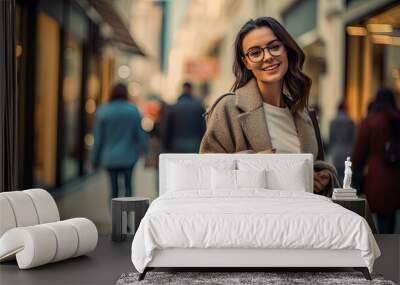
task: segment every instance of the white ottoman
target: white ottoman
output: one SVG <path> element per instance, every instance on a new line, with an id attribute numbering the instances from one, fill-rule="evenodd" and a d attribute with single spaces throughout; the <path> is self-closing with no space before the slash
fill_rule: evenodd
<path id="1" fill-rule="evenodd" d="M 45 264 L 83 255 L 95 249 L 98 239 L 98 234 L 97 229 L 93 222 L 85 218 L 75 218 L 63 221 L 59 221 L 59 213 L 55 201 L 47 191 L 40 189 L 29 189 L 31 190 L 7 192 L 0 193 L 0 262 L 16 258 L 18 265 L 20 269 L 27 269 Z"/>

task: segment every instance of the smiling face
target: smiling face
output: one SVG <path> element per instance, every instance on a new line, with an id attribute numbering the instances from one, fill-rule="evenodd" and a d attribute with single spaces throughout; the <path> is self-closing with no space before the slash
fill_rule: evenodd
<path id="1" fill-rule="evenodd" d="M 257 80 L 264 83 L 270 83 L 282 81 L 288 69 L 288 60 L 286 51 L 283 45 L 275 35 L 271 29 L 267 27 L 260 27 L 249 32 L 244 38 L 242 43 L 244 58 L 243 56 L 243 61 L 247 69 L 251 71 Z M 260 48 L 264 49 L 264 57 L 262 58 L 258 57 Z M 279 47 L 284 50 L 281 52 L 279 51 Z M 274 55 L 281 54 L 277 56 L 272 56 L 271 53 Z"/>

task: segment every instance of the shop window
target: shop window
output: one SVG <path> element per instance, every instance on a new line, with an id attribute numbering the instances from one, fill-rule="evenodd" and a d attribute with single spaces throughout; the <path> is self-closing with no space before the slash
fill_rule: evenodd
<path id="1" fill-rule="evenodd" d="M 63 114 L 61 128 L 62 126 L 61 159 L 61 167 L 60 171 L 62 184 L 77 178 L 84 173 L 81 168 L 83 162 L 82 151 L 84 144 L 82 137 L 82 131 L 85 127 L 84 116 L 82 109 L 83 97 L 82 88 L 88 82 L 81 82 L 85 77 L 83 73 L 85 40 L 87 40 L 87 19 L 82 11 L 78 6 L 71 2 L 67 10 L 66 29 L 65 43 L 63 49 L 63 64 L 62 101 Z"/>
<path id="2" fill-rule="evenodd" d="M 35 148 L 34 171 L 34 185 L 39 186 L 50 187 L 55 186 L 56 180 L 57 122 L 57 99 L 58 89 L 60 29 L 58 23 L 51 17 L 42 12 L 38 14 L 37 33 L 37 47 L 36 70 L 36 92 L 34 116 L 35 116 L 35 125 L 34 142 Z"/>
<path id="3" fill-rule="evenodd" d="M 79 174 L 79 153 L 80 141 L 79 143 L 80 111 L 81 84 L 82 76 L 82 47 L 80 41 L 73 34 L 67 34 L 65 47 L 64 50 L 64 67 L 63 90 L 63 94 L 62 98 L 63 102 L 63 137 L 62 160 L 61 171 L 62 183 L 78 176 Z"/>
<path id="4" fill-rule="evenodd" d="M 400 94 L 400 38 L 399 34 L 400 22 L 398 15 L 400 14 L 400 5 L 395 5 L 383 12 L 363 18 L 357 23 L 347 26 L 346 30 L 347 34 L 347 77 L 346 96 L 350 114 L 353 119 L 358 122 L 367 115 L 369 106 L 375 95 L 378 90 L 383 87 L 392 89 L 396 94 Z"/>
<path id="5" fill-rule="evenodd" d="M 94 123 L 95 117 L 95 113 L 100 103 L 101 82 L 100 81 L 100 61 L 98 56 L 93 54 L 89 60 L 88 76 L 87 87 L 87 96 L 85 104 L 86 124 L 86 132 L 84 136 L 84 145 L 85 149 L 84 154 L 84 166 L 85 172 L 90 172 L 91 168 L 90 156 L 94 141 L 93 134 Z"/>

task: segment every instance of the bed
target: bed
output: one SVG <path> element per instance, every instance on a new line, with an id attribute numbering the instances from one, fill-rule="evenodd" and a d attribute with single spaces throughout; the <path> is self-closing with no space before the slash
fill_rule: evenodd
<path id="1" fill-rule="evenodd" d="M 142 221 L 135 235 L 132 245 L 132 262 L 140 274 L 139 279 L 143 279 L 148 271 L 155 268 L 210 267 L 258 268 L 287 267 L 351 267 L 362 271 L 366 278 L 370 279 L 374 261 L 381 254 L 367 222 L 360 216 L 332 202 L 329 198 L 313 194 L 313 162 L 311 154 L 281 154 L 267 155 L 245 154 L 161 154 L 160 159 L 160 197 L 154 200 Z"/>

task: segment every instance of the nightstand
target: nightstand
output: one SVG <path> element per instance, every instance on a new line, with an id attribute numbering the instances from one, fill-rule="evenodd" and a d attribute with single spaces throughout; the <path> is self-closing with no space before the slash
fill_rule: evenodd
<path id="1" fill-rule="evenodd" d="M 122 241 L 126 239 L 126 235 L 122 233 L 123 229 L 122 228 L 122 218 L 123 212 L 131 212 L 131 211 L 135 212 L 135 233 L 138 228 L 142 218 L 143 218 L 149 206 L 149 198 L 135 197 L 123 197 L 119 198 L 113 198 L 111 202 L 112 214 L 112 241 Z"/>
<path id="2" fill-rule="evenodd" d="M 356 213 L 364 218 L 366 218 L 366 200 L 363 198 L 357 198 L 355 199 L 332 199 L 333 202 L 338 204 L 347 209 L 352 211 Z"/>

